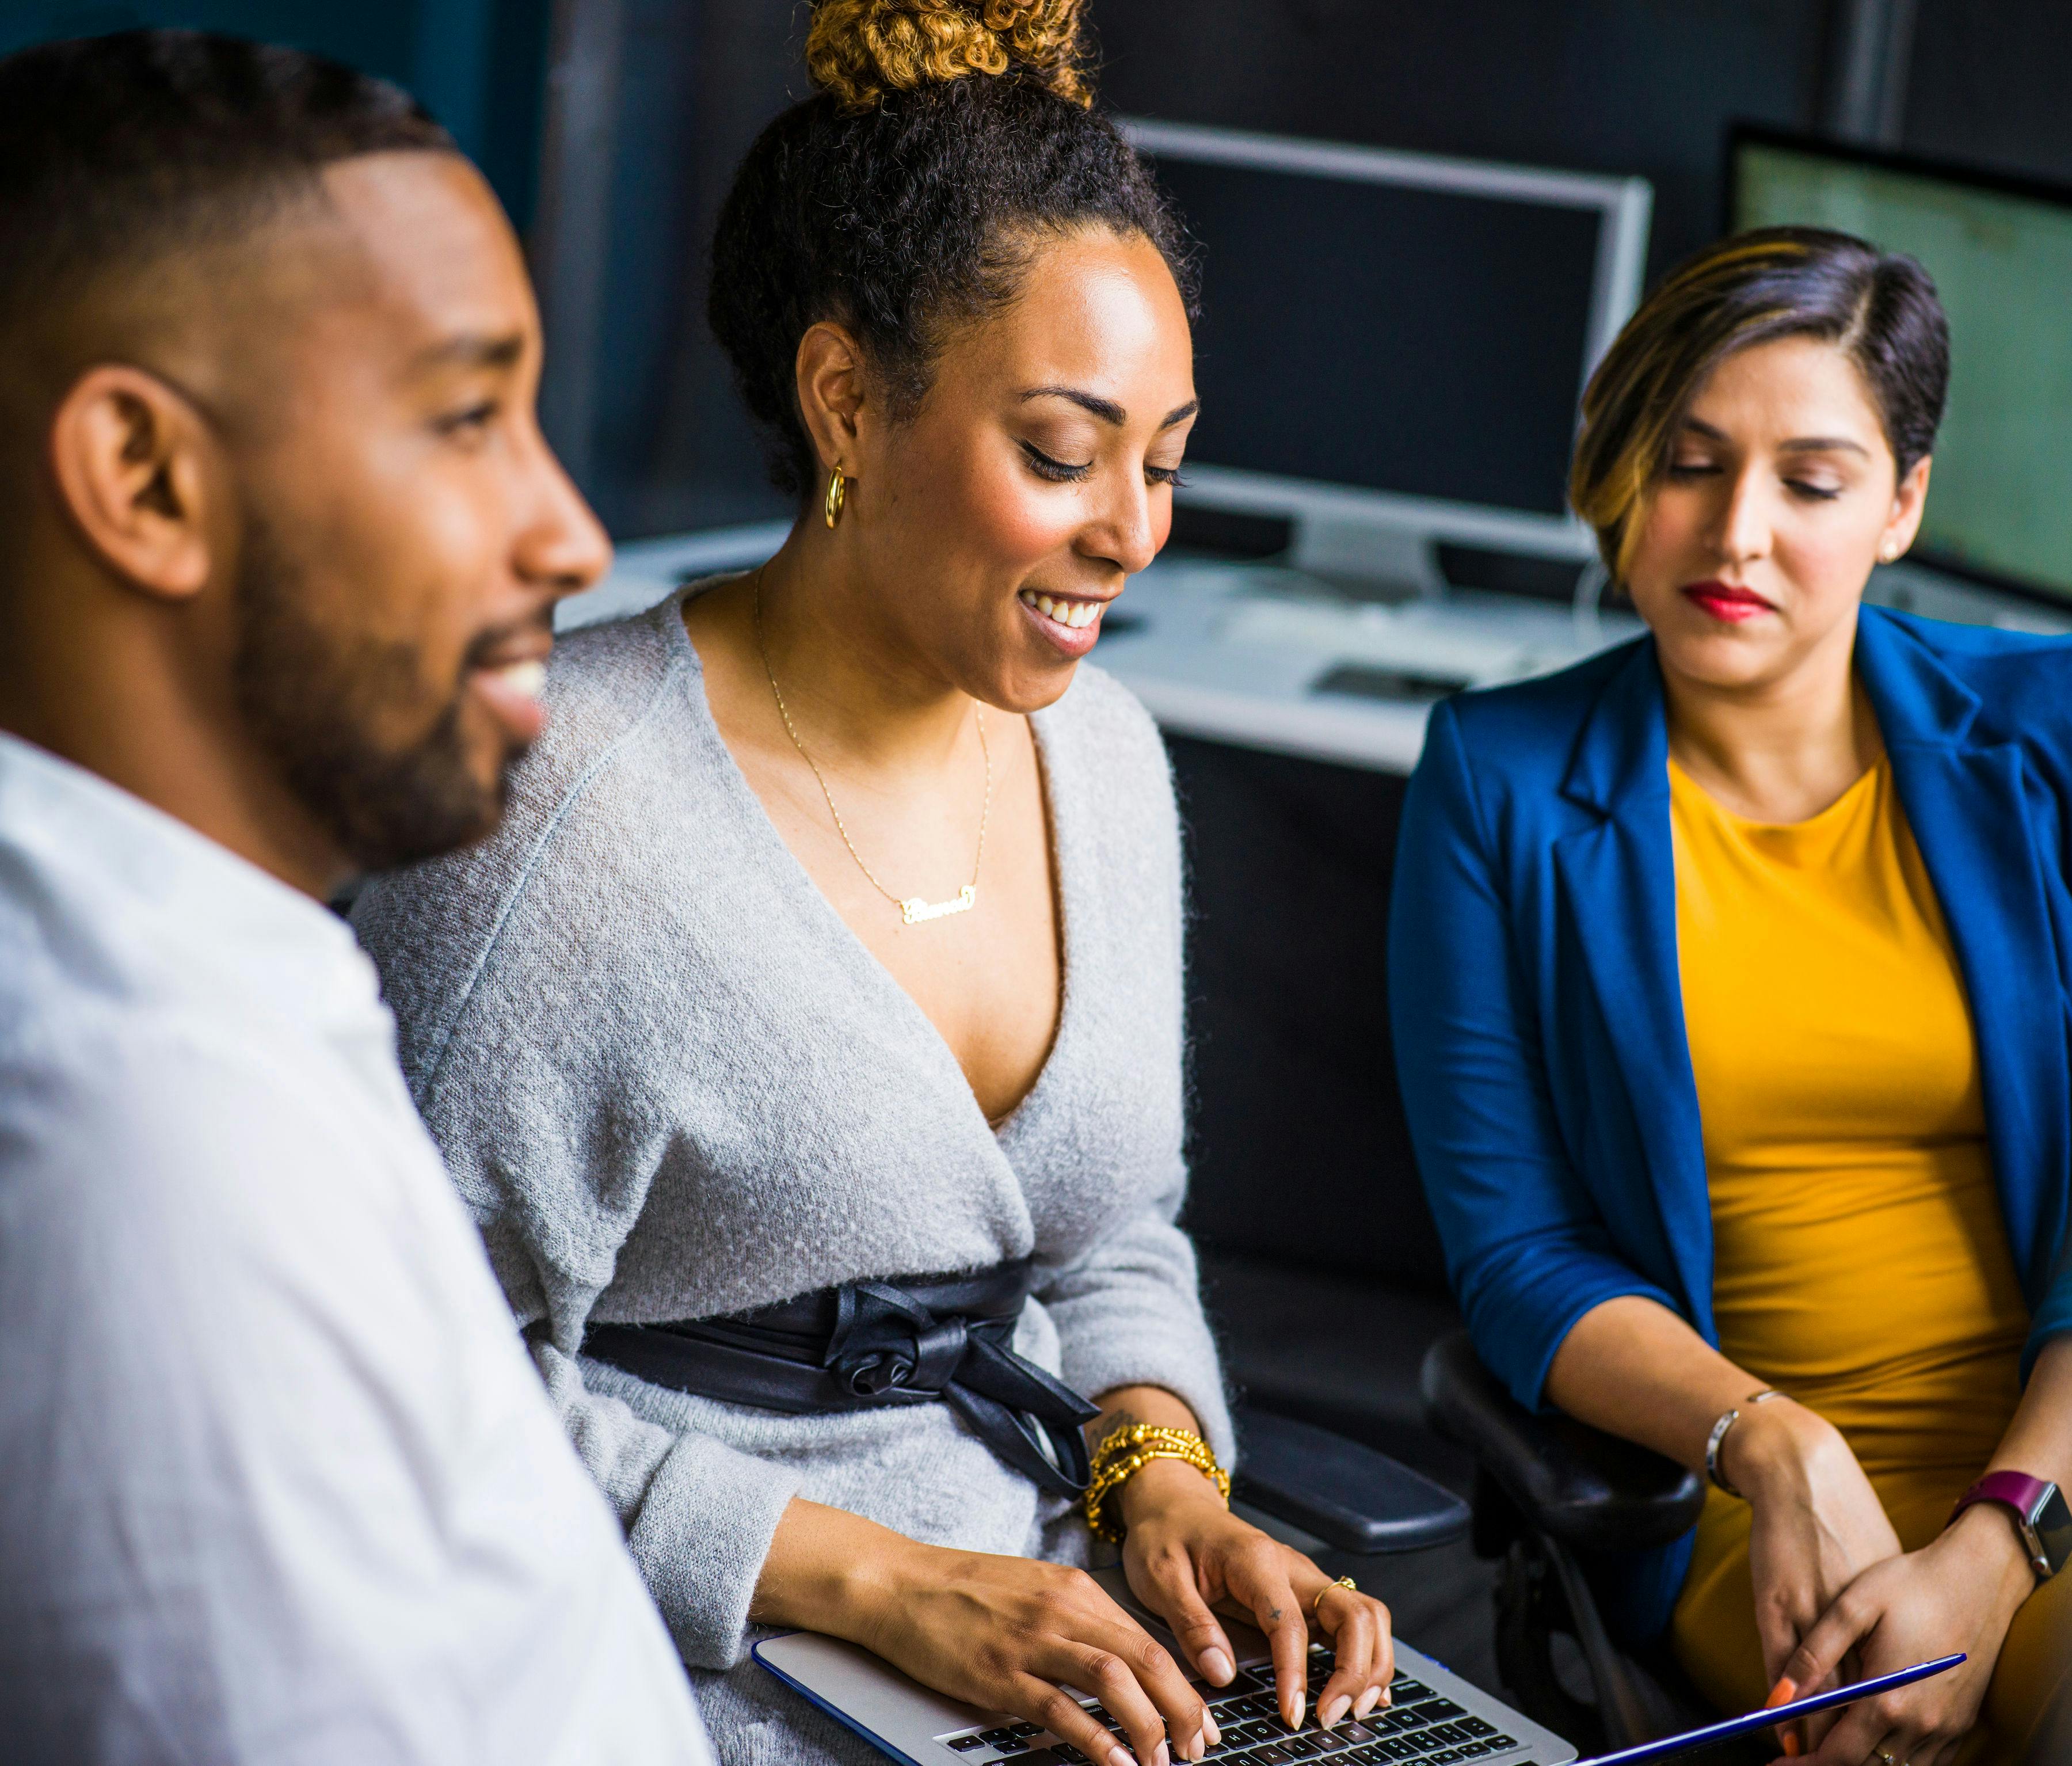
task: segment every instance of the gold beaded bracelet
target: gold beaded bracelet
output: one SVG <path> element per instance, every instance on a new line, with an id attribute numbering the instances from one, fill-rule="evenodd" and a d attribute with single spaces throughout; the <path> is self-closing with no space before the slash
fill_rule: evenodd
<path id="1" fill-rule="evenodd" d="M 1124 1530 L 1120 1521 L 1108 1513 L 1109 1499 L 1138 1472 L 1157 1459 L 1174 1459 L 1193 1466 L 1213 1484 L 1227 1509 L 1230 1502 L 1231 1480 L 1202 1437 L 1193 1431 L 1148 1424 L 1133 1424 L 1115 1431 L 1103 1439 L 1092 1456 L 1090 1483 L 1082 1500 L 1088 1526 L 1096 1537 L 1111 1543 L 1120 1543 Z"/>

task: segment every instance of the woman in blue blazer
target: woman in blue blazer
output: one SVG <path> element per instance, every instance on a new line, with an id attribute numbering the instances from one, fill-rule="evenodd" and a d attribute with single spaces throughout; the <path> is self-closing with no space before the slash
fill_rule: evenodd
<path id="1" fill-rule="evenodd" d="M 1725 242 L 1679 270 L 1636 315 L 1590 385 L 1572 489 L 1650 634 L 1562 673 L 1437 706 L 1406 807 L 1392 907 L 1392 1006 L 1404 1099 L 1451 1274 L 1482 1356 L 1527 1406 L 1556 1407 L 1709 1472 L 1716 1487 L 1695 1536 L 1665 1552 L 1593 1566 L 1614 1620 L 1630 1640 L 1667 1632 L 1696 1682 L 1720 1704 L 1753 1704 L 1778 1680 L 1813 1684 L 1965 1649 L 1966 1668 L 1856 1706 L 1817 1736 L 1819 1766 L 2015 1759 L 2062 1686 L 2072 1610 L 2058 1484 L 2072 1485 L 2071 1049 L 2072 642 L 1915 620 L 1860 605 L 1873 563 L 1903 552 L 1920 523 L 1947 372 L 1947 327 L 1925 272 L 1841 235 L 1782 228 Z"/>

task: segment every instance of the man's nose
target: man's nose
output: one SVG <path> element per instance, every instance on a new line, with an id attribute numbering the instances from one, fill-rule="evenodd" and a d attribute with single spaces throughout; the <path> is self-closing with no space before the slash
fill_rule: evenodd
<path id="1" fill-rule="evenodd" d="M 609 537 L 578 489 L 542 438 L 539 444 L 537 485 L 531 519 L 520 535 L 516 563 L 520 578 L 558 599 L 589 589 L 602 578 L 611 563 L 612 547 Z"/>

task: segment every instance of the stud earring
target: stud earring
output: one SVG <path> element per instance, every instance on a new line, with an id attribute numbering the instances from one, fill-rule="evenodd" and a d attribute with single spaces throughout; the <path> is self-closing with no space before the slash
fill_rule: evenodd
<path id="1" fill-rule="evenodd" d="M 825 524 L 830 530 L 836 527 L 845 508 L 847 480 L 842 469 L 838 466 L 833 468 L 826 494 L 824 507 Z"/>

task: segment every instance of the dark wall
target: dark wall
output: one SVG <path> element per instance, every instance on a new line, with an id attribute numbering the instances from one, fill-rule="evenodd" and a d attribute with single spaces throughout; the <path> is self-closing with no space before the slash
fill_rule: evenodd
<path id="1" fill-rule="evenodd" d="M 1741 116 L 1798 127 L 1818 113 L 1830 10 L 1828 0 L 1463 0 L 1445 7 L 1367 0 L 1092 0 L 1105 101 L 1122 110 L 1174 119 L 1648 177 L 1658 191 L 1653 261 L 1657 268 L 1712 237 L 1719 218 L 1721 144 L 1727 121 Z M 600 437 L 593 492 L 619 532 L 631 534 L 783 512 L 760 481 L 759 458 L 701 319 L 705 241 L 727 179 L 754 132 L 785 101 L 804 93 L 800 9 L 746 0 L 683 0 L 675 10 L 692 22 L 668 51 L 680 96 L 697 114 L 690 166 L 657 167 L 650 141 L 679 139 L 665 126 L 629 120 L 654 179 L 680 187 L 672 221 L 615 240 L 614 286 L 643 277 L 669 282 L 680 323 L 668 336 L 645 323 L 627 338 L 627 397 Z"/>
<path id="2" fill-rule="evenodd" d="M 623 161 L 615 205 L 608 294 L 613 311 L 592 492 L 609 525 L 619 535 L 663 533 L 786 513 L 763 475 L 760 443 L 734 393 L 727 366 L 704 320 L 709 241 L 734 170 L 757 134 L 785 105 L 805 95 L 801 8 L 750 0 L 632 0 L 629 15 L 635 32 L 622 96 L 622 137 L 643 142 L 642 152 Z"/>
<path id="3" fill-rule="evenodd" d="M 2064 0 L 1921 0 L 1904 118 L 1903 144 L 1909 150 L 2072 183 L 2072 6 Z"/>
<path id="4" fill-rule="evenodd" d="M 1375 4 L 1372 0 L 1196 0 L 1178 12 L 1166 0 L 1100 0 L 1093 9 L 1105 58 L 1103 93 L 1118 109 L 1173 119 L 1650 179 L 1657 192 L 1652 267 L 1657 270 L 1713 237 L 1718 225 L 1721 142 L 1727 123 L 1738 117 L 1802 127 L 1818 114 L 1830 9 L 1825 0 L 1460 0 L 1445 6 Z"/>
<path id="5" fill-rule="evenodd" d="M 1092 0 L 1107 101 L 1119 109 L 1169 118 L 1647 177 L 1656 187 L 1653 270 L 1709 238 L 1720 213 L 1723 130 L 1733 118 L 1811 127 L 1832 83 L 1842 0 L 1459 0 L 1445 6 L 1368 0 Z M 781 0 L 619 0 L 626 23 L 597 398 L 585 483 L 615 531 L 627 537 L 782 513 L 702 318 L 706 245 L 727 181 L 756 130 L 806 87 L 800 55 L 805 6 Z M 0 6 L 0 52 L 39 39 L 149 23 L 194 24 L 304 44 L 411 84 L 483 163 L 522 229 L 534 212 L 550 0 L 5 0 Z M 2072 179 L 2072 6 L 2062 0 L 1919 0 L 1904 121 L 1905 146 L 1936 155 Z"/>
<path id="6" fill-rule="evenodd" d="M 142 27 L 179 27 L 212 30 L 298 47 L 329 56 L 409 86 L 483 168 L 521 231 L 530 220 L 536 196 L 546 52 L 552 0 L 127 0 L 127 3 L 95 3 L 91 0 L 5 0 L 0 6 L 0 55 L 33 43 Z"/>
<path id="7" fill-rule="evenodd" d="M 1838 80 L 1842 0 L 1454 0 L 1445 6 L 1371 0 L 1092 0 L 1106 101 L 1123 110 L 1166 118 L 1649 178 L 1656 191 L 1651 274 L 1713 237 L 1722 212 L 1725 130 L 1736 119 L 1812 129 Z M 643 47 L 645 96 L 628 122 L 647 196 L 614 240 L 614 303 L 632 315 L 615 352 L 625 387 L 603 422 L 594 490 L 619 531 L 630 534 L 783 512 L 761 480 L 759 455 L 701 322 L 705 250 L 712 219 L 734 164 L 760 124 L 805 89 L 799 56 L 804 8 L 767 0 L 627 0 L 675 19 L 668 45 Z M 2072 5 L 2062 0 L 1920 0 L 1904 120 L 1906 145 L 1925 152 L 2072 179 Z M 689 132 L 669 120 L 674 106 L 689 109 Z"/>

